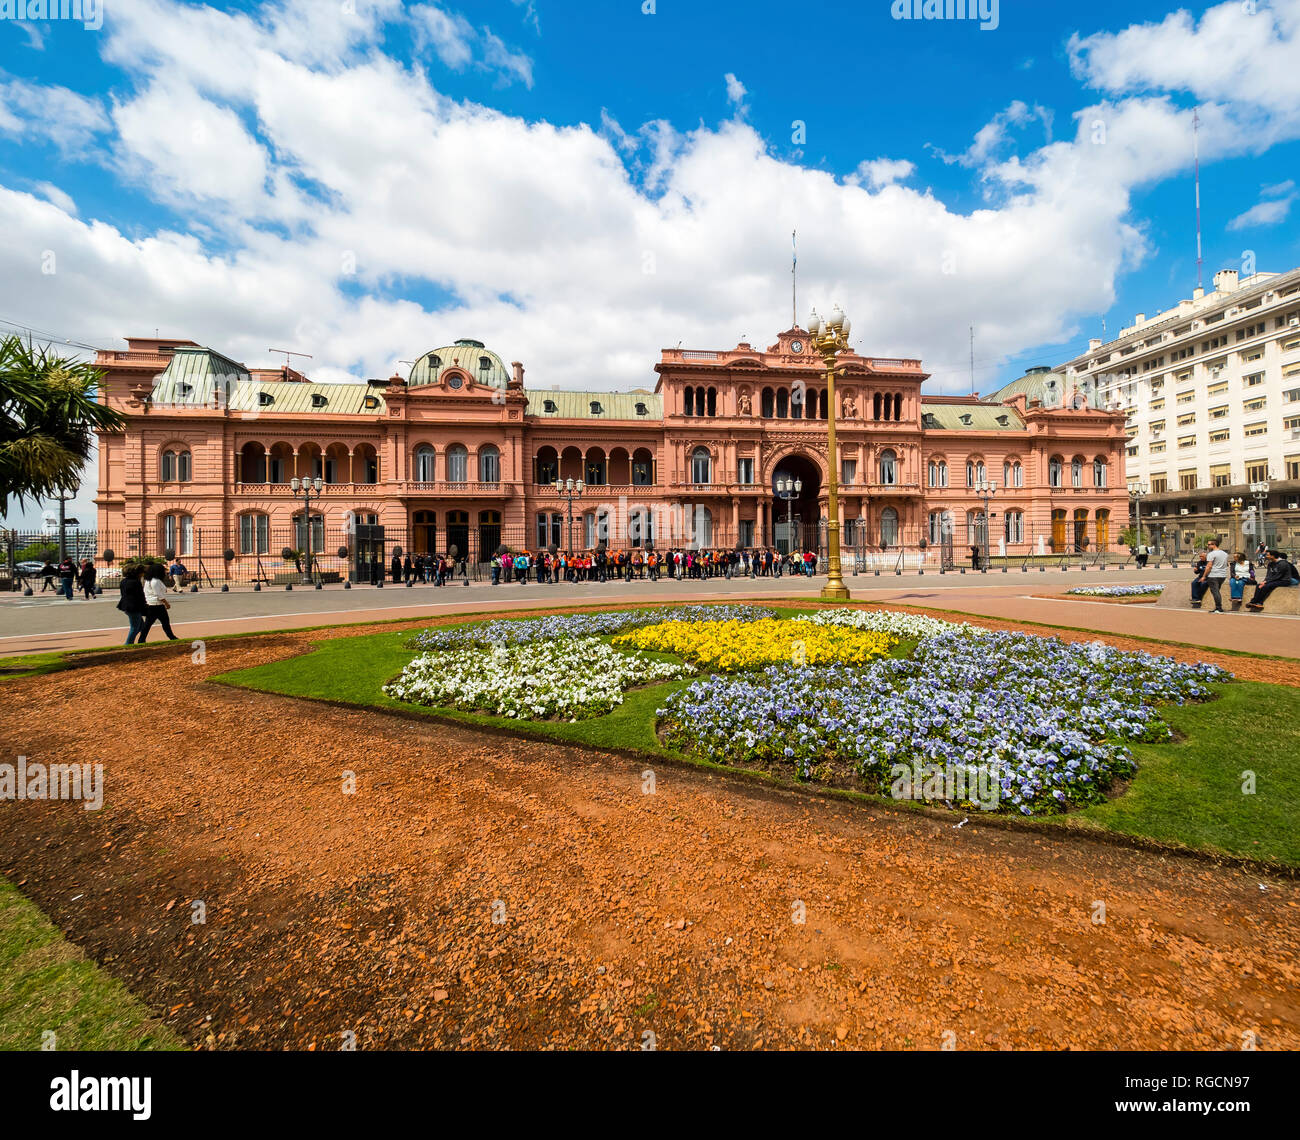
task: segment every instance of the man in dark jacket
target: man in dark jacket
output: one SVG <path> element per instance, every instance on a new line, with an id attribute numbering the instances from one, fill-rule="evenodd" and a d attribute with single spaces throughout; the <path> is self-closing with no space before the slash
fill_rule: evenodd
<path id="1" fill-rule="evenodd" d="M 392 560 L 391 569 L 392 581 L 396 584 L 400 584 L 402 580 L 402 571 L 403 567 L 402 560 L 399 554 L 395 553 Z"/>
<path id="2" fill-rule="evenodd" d="M 76 565 L 71 558 L 65 555 L 58 567 L 58 572 L 60 580 L 60 591 L 67 600 L 73 600 L 73 584 L 77 571 Z"/>
<path id="3" fill-rule="evenodd" d="M 124 569 L 120 587 L 120 599 L 116 607 L 127 615 L 129 623 L 129 630 L 125 645 L 134 644 L 136 638 L 143 635 L 144 623 L 146 612 L 146 601 L 139 568 Z"/>
<path id="4" fill-rule="evenodd" d="M 1284 553 L 1277 550 L 1269 550 L 1266 555 L 1267 569 L 1265 580 L 1262 585 L 1257 585 L 1247 608 L 1256 611 L 1262 610 L 1264 601 L 1274 589 L 1296 587 L 1300 579 L 1300 574 Z"/>

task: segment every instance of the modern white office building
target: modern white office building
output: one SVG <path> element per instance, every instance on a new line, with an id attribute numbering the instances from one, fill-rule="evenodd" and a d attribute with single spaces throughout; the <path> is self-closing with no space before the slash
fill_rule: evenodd
<path id="1" fill-rule="evenodd" d="M 1149 317 L 1142 313 L 1112 341 L 1091 340 L 1088 352 L 1058 369 L 1061 391 L 1087 391 L 1100 407 L 1126 412 L 1126 475 L 1136 515 L 1139 493 L 1144 534 L 1157 546 L 1185 548 L 1209 533 L 1250 548 L 1259 540 L 1252 511 L 1262 504 L 1266 540 L 1294 551 L 1300 532 L 1300 268 L 1286 273 L 1258 273 L 1242 281 L 1231 269 L 1214 274 L 1212 293 L 1197 289 L 1191 299 Z"/>

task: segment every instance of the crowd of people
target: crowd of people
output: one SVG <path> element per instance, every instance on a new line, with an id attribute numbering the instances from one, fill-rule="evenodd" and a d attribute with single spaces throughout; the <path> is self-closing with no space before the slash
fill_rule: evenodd
<path id="1" fill-rule="evenodd" d="M 676 580 L 747 577 L 814 576 L 822 560 L 815 551 L 780 553 L 772 549 L 725 549 L 703 550 L 673 548 L 662 550 L 635 548 L 621 551 L 505 550 L 494 554 L 487 565 L 491 584 L 552 584 L 560 582 L 598 582 L 672 579 Z M 430 583 L 441 587 L 456 575 L 465 573 L 466 567 L 446 555 L 410 554 L 393 556 L 390 566 L 391 580 L 396 584 Z"/>
<path id="2" fill-rule="evenodd" d="M 1229 587 L 1229 596 L 1235 607 L 1254 612 L 1261 612 L 1266 598 L 1276 589 L 1300 587 L 1300 572 L 1283 551 L 1267 548 L 1261 543 L 1256 553 L 1259 565 L 1266 571 L 1262 582 L 1257 576 L 1255 563 L 1241 550 L 1230 557 L 1215 539 L 1209 539 L 1205 550 L 1194 562 L 1191 589 L 1191 607 L 1200 610 L 1207 592 L 1214 602 L 1213 613 L 1224 613 L 1222 591 L 1225 582 Z M 1254 587 L 1250 600 L 1244 603 L 1246 586 Z"/>
<path id="3" fill-rule="evenodd" d="M 170 604 L 167 599 L 169 588 L 181 581 L 160 563 L 151 562 L 144 564 L 128 564 L 123 567 L 117 606 L 127 617 L 129 626 L 125 645 L 144 644 L 154 624 L 160 625 L 167 639 L 176 640 L 169 618 Z"/>

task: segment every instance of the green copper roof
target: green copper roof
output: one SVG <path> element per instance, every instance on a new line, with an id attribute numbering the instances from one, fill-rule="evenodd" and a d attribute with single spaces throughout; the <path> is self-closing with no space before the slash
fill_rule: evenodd
<path id="1" fill-rule="evenodd" d="M 527 390 L 527 415 L 541 418 L 572 419 L 597 419 L 643 421 L 662 421 L 662 401 L 660 396 L 647 392 L 634 392 L 626 393 L 602 391 L 540 390 Z"/>
<path id="2" fill-rule="evenodd" d="M 923 401 L 921 408 L 923 428 L 935 430 L 992 432 L 1024 430 L 1024 423 L 1011 407 L 992 403 L 968 404 L 948 404 Z"/>
<path id="3" fill-rule="evenodd" d="M 499 388 L 507 387 L 511 374 L 501 358 L 478 341 L 470 339 L 461 339 L 453 345 L 431 350 L 419 358 L 412 367 L 408 379 L 408 386 L 418 386 L 439 383 L 444 372 L 452 368 L 463 369 L 477 382 Z"/>
<path id="4" fill-rule="evenodd" d="M 381 392 L 363 383 L 326 384 L 306 382 L 254 381 L 245 367 L 210 349 L 182 347 L 177 348 L 166 368 L 155 380 L 152 397 L 155 407 L 217 407 L 217 393 L 221 392 L 231 410 L 290 414 L 319 413 L 350 415 L 374 415 L 382 413 L 386 404 Z"/>
<path id="5" fill-rule="evenodd" d="M 1004 401 L 1022 393 L 1029 400 L 1043 400 L 1048 382 L 1053 382 L 1058 399 L 1064 390 L 1064 380 L 1062 374 L 1049 372 L 1030 372 L 1020 378 L 1009 383 L 997 391 L 986 397 L 989 401 Z"/>

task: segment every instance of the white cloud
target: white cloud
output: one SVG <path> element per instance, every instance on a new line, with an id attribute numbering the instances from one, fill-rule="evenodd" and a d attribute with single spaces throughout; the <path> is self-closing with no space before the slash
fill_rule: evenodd
<path id="1" fill-rule="evenodd" d="M 80 155 L 89 147 L 95 136 L 108 128 L 108 119 L 98 99 L 88 98 L 62 87 L 45 87 L 18 79 L 0 82 L 0 132 L 24 139 L 46 139 L 67 155 Z"/>
<path id="2" fill-rule="evenodd" d="M 729 103 L 740 111 L 744 111 L 744 101 L 748 93 L 746 87 L 734 74 L 729 72 L 724 77 L 726 88 L 726 96 Z"/>
<path id="3" fill-rule="evenodd" d="M 532 60 L 523 52 L 512 52 L 501 39 L 485 27 L 483 31 L 484 55 L 484 63 L 490 68 L 498 70 L 506 81 L 513 77 L 523 82 L 526 87 L 533 88 Z"/>
<path id="4" fill-rule="evenodd" d="M 916 170 L 915 164 L 907 160 L 896 160 L 885 158 L 860 162 L 855 173 L 845 180 L 853 184 L 864 184 L 873 189 L 877 189 L 908 179 Z"/>
<path id="5" fill-rule="evenodd" d="M 34 188 L 52 204 L 70 216 L 76 216 L 78 212 L 74 199 L 60 188 L 49 182 L 38 182 Z"/>
<path id="6" fill-rule="evenodd" d="M 1283 198 L 1262 201 L 1231 220 L 1227 226 L 1227 230 L 1234 231 L 1261 226 L 1274 225 L 1284 221 L 1288 218 L 1292 204 L 1298 195 L 1291 194 Z"/>
<path id="7" fill-rule="evenodd" d="M 525 53 L 513 51 L 486 26 L 479 31 L 462 15 L 449 13 L 435 4 L 422 4 L 409 10 L 417 52 L 424 53 L 430 46 L 442 63 L 453 70 L 461 71 L 472 65 L 497 73 L 502 83 L 518 81 L 531 88 L 533 84 L 533 62 Z"/>

